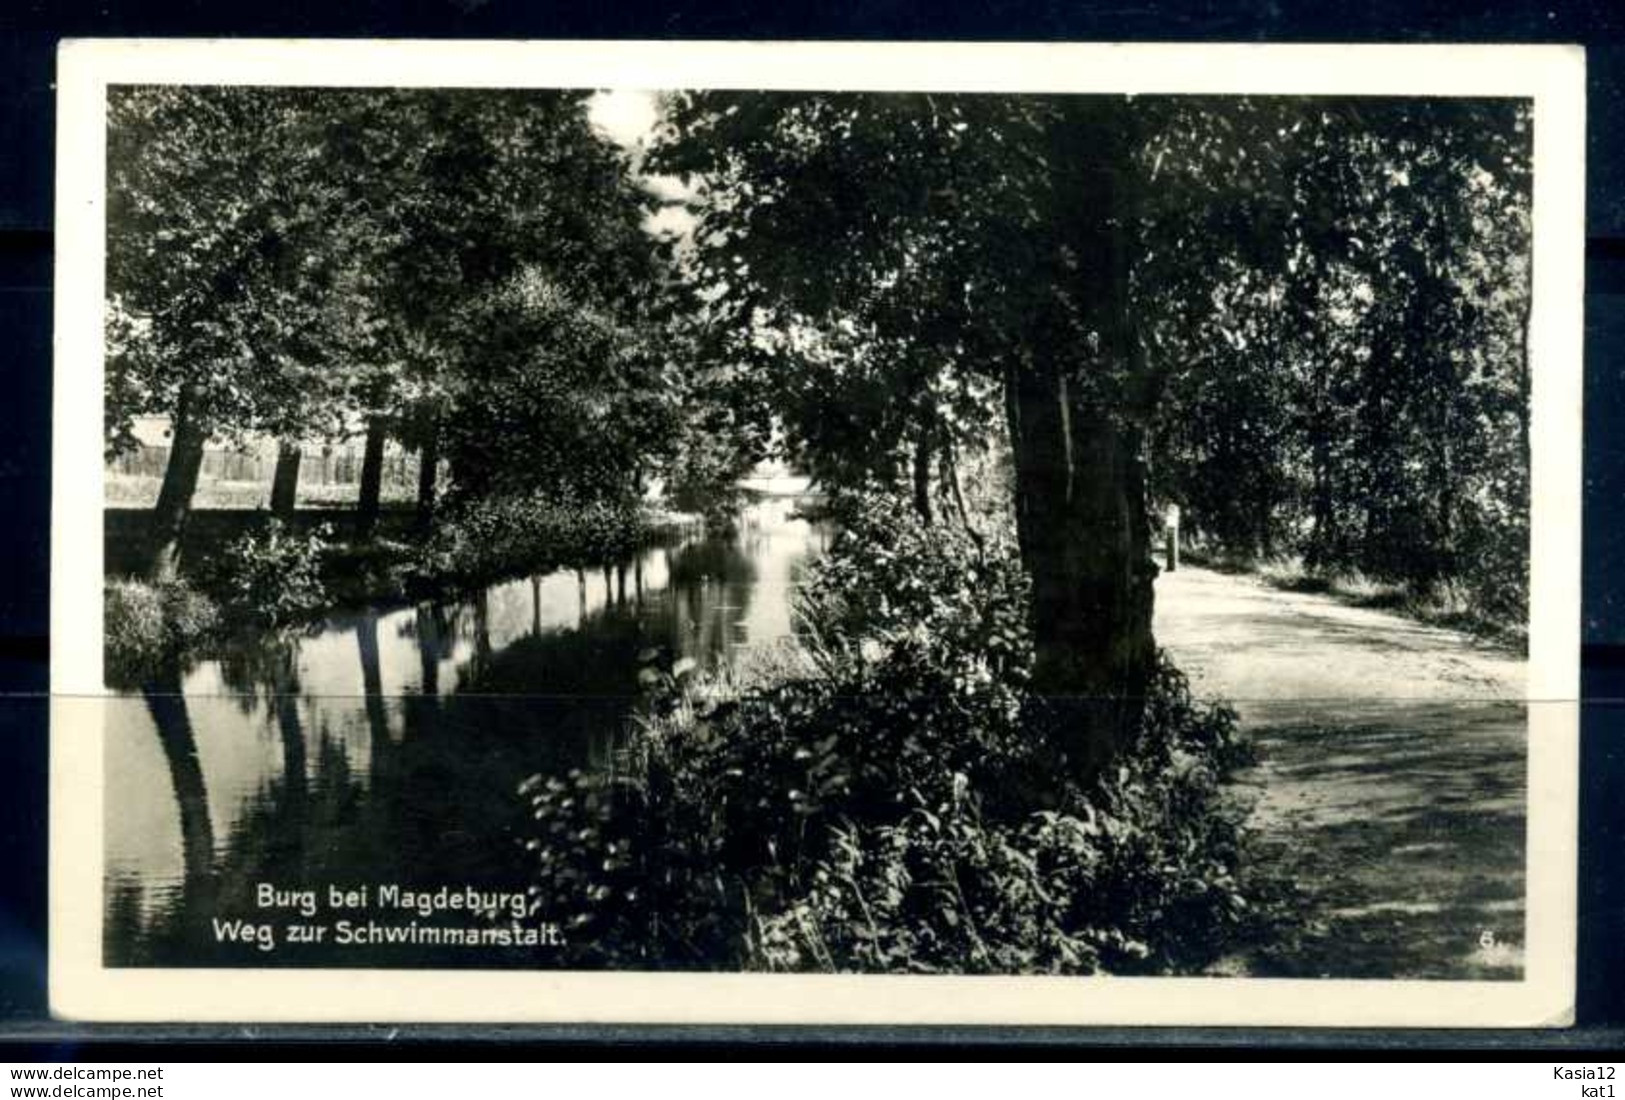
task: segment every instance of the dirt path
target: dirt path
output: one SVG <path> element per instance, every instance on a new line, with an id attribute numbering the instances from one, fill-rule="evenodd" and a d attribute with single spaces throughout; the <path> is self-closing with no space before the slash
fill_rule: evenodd
<path id="1" fill-rule="evenodd" d="M 1277 590 L 1253 578 L 1186 567 L 1158 579 L 1156 634 L 1202 695 L 1226 697 L 1236 708 L 1259 761 L 1238 778 L 1243 797 L 1251 800 L 1252 867 L 1290 885 L 1301 926 L 1295 934 L 1237 953 L 1222 969 L 1261 975 L 1414 978 L 1516 978 L 1522 974 L 1525 762 L 1524 661 L 1461 634 L 1317 595 Z"/>

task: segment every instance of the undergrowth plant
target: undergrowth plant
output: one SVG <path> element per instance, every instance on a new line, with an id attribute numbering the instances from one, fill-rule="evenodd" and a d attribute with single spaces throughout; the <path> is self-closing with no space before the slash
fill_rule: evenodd
<path id="1" fill-rule="evenodd" d="M 326 524 L 307 532 L 298 532 L 273 516 L 261 529 L 247 532 L 228 542 L 200 571 L 203 583 L 234 623 L 276 628 L 310 617 L 329 603 L 323 575 L 324 558 L 331 549 L 332 531 Z"/>
<path id="2" fill-rule="evenodd" d="M 579 566 L 620 559 L 636 550 L 648 536 L 649 520 L 638 503 L 614 500 L 579 502 L 536 493 L 475 499 L 462 503 L 441 519 L 433 535 L 407 567 L 407 588 L 428 586 L 443 581 L 470 583 L 564 566 Z"/>
<path id="3" fill-rule="evenodd" d="M 104 675 L 109 684 L 132 687 L 150 676 L 157 668 L 175 659 L 190 648 L 215 635 L 222 627 L 221 610 L 215 602 L 182 579 L 159 584 L 128 578 L 109 579 L 104 588 Z"/>
<path id="4" fill-rule="evenodd" d="M 766 683 L 709 675 L 650 651 L 646 712 L 615 770 L 534 777 L 523 788 L 537 826 L 532 841 L 539 894 L 572 925 L 572 961 L 578 965 L 733 966 L 763 970 L 993 973 L 1192 972 L 1212 962 L 1250 915 L 1238 878 L 1241 827 L 1221 788 L 1241 754 L 1231 710 L 1195 701 L 1183 676 L 1164 659 L 1147 700 L 1141 737 L 1088 787 L 1061 771 L 1026 717 L 1032 649 L 1025 618 L 1025 578 L 1008 544 L 911 521 L 909 510 L 878 499 L 855 511 L 800 595 L 802 660 Z"/>

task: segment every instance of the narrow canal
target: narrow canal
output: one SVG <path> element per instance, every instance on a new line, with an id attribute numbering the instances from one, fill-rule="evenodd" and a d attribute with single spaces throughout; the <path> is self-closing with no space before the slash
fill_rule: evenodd
<path id="1" fill-rule="evenodd" d="M 615 750 L 637 708 L 639 656 L 656 647 L 711 668 L 783 643 L 792 632 L 792 599 L 802 568 L 825 548 L 828 533 L 796 516 L 794 496 L 770 496 L 748 507 L 733 534 L 679 531 L 629 560 L 505 581 L 462 601 L 380 608 L 333 616 L 306 634 L 240 646 L 182 670 L 179 695 L 129 694 L 109 704 L 106 743 L 105 958 L 109 966 L 334 965 L 498 966 L 547 964 L 532 951 L 509 947 L 279 945 L 270 950 L 222 931 L 221 922 L 298 918 L 297 906 L 273 912 L 260 903 L 264 889 L 316 892 L 392 884 L 407 890 L 474 887 L 505 891 L 525 888 L 526 807 L 515 790 L 532 773 L 614 767 Z"/>

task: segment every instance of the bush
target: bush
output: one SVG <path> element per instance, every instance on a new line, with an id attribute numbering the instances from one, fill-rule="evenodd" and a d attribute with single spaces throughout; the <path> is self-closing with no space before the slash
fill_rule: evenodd
<path id="1" fill-rule="evenodd" d="M 1240 823 L 1223 809 L 1222 780 L 1238 759 L 1232 712 L 1195 703 L 1182 676 L 1164 661 L 1147 700 L 1142 737 L 1087 791 L 1065 777 L 1025 718 L 1031 647 L 1026 625 L 1026 581 L 1007 542 L 986 545 L 951 527 L 923 528 L 883 500 L 858 509 L 802 594 L 806 671 L 748 689 L 650 654 L 648 715 L 614 774 L 535 777 L 524 788 L 540 830 L 534 840 L 541 894 L 575 926 L 575 964 L 742 966 L 761 969 L 1003 973 L 1190 971 L 1210 962 L 1248 911 L 1236 881 Z"/>
<path id="2" fill-rule="evenodd" d="M 1460 535 L 1464 563 L 1461 581 L 1470 598 L 1467 602 L 1478 619 L 1499 628 L 1503 635 L 1526 640 L 1529 611 L 1529 513 L 1521 508 L 1485 506 L 1471 511 Z M 1514 500 L 1527 500 L 1527 489 L 1511 494 Z"/>
<path id="3" fill-rule="evenodd" d="M 431 586 L 446 578 L 459 583 L 471 583 L 565 566 L 595 565 L 631 554 L 643 543 L 649 523 L 637 504 L 615 501 L 571 502 L 535 493 L 470 500 L 446 514 L 432 537 L 409 568 L 408 586 Z"/>
<path id="4" fill-rule="evenodd" d="M 1164 661 L 1147 707 L 1146 727 L 1139 742 L 1118 761 L 1117 771 L 1088 792 L 1067 790 L 1058 808 L 995 817 L 964 773 L 956 773 L 949 797 L 936 800 L 910 787 L 907 812 L 894 822 L 837 824 L 830 853 L 815 867 L 813 888 L 782 912 L 760 922 L 754 948 L 767 968 L 974 973 L 1164 973 L 1197 971 L 1217 956 L 1248 914 L 1236 880 L 1241 822 L 1225 808 L 1220 785 L 1234 754 L 1232 714 L 1192 703 L 1183 677 Z"/>
<path id="5" fill-rule="evenodd" d="M 327 524 L 305 534 L 292 531 L 279 519 L 271 518 L 261 531 L 249 531 L 228 542 L 202 572 L 204 581 L 229 617 L 241 624 L 277 627 L 305 618 L 327 606 L 329 600 L 323 577 L 323 560 L 329 549 L 331 530 Z"/>
<path id="6" fill-rule="evenodd" d="M 179 580 L 157 585 L 134 579 L 108 580 L 104 590 L 104 675 L 111 684 L 134 684 L 150 677 L 160 666 L 181 656 L 186 650 L 215 634 L 220 626 L 220 609 L 206 596 Z"/>
<path id="7" fill-rule="evenodd" d="M 323 557 L 322 568 L 325 589 L 331 602 L 337 604 L 400 599 L 408 596 L 407 580 L 418 559 L 419 550 L 414 546 L 399 540 L 376 536 L 369 540 L 330 546 Z"/>

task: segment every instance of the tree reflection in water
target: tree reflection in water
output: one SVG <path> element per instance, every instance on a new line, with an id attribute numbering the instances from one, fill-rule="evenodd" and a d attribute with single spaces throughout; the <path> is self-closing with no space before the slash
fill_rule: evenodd
<path id="1" fill-rule="evenodd" d="M 820 536 L 780 511 L 775 521 L 715 539 L 687 535 L 602 568 L 602 599 L 582 569 L 494 585 L 464 601 L 338 615 L 305 636 L 262 637 L 150 686 L 135 702 L 152 722 L 124 721 L 128 736 L 158 736 L 170 791 L 124 782 L 109 768 L 108 829 L 161 798 L 177 827 L 178 860 L 136 847 L 107 866 L 106 952 L 109 965 L 535 965 L 532 957 L 464 949 L 284 950 L 268 953 L 214 940 L 209 922 L 216 916 L 255 918 L 258 883 L 305 889 L 391 881 L 424 886 L 483 884 L 510 889 L 523 880 L 523 806 L 513 794 L 520 780 L 536 772 L 609 767 L 622 731 L 638 703 L 638 655 L 653 645 L 708 665 L 729 661 L 742 642 L 774 644 L 759 624 L 787 625 L 790 581 Z M 215 675 L 237 706 L 210 706 L 206 723 L 191 712 L 183 687 L 209 692 Z"/>

